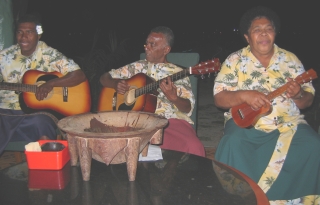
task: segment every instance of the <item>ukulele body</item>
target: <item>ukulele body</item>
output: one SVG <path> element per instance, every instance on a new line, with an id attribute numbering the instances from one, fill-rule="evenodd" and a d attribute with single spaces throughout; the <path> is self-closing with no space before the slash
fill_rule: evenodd
<path id="1" fill-rule="evenodd" d="M 257 110 L 252 109 L 248 104 L 244 103 L 237 106 L 231 108 L 231 113 L 234 120 L 236 124 L 240 127 L 245 128 L 249 128 L 255 125 L 258 120 L 262 117 L 268 115 L 272 112 L 272 106 L 268 104 L 267 104 L 259 109 Z"/>

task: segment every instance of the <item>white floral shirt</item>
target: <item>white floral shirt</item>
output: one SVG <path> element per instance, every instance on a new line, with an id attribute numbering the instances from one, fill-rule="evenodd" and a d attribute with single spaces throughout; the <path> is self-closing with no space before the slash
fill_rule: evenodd
<path id="1" fill-rule="evenodd" d="M 22 55 L 19 45 L 17 44 L 5 49 L 0 52 L 0 82 L 21 83 L 24 75 L 26 71 L 31 70 L 37 70 L 47 72 L 53 72 L 55 71 L 65 75 L 69 72 L 74 71 L 80 69 L 80 68 L 73 60 L 66 57 L 60 52 L 50 47 L 46 43 L 39 41 L 36 49 L 32 55 L 28 57 Z M 19 97 L 14 91 L 6 90 L 0 90 L 0 108 L 9 109 L 20 110 Z"/>
<path id="2" fill-rule="evenodd" d="M 161 63 L 157 64 L 149 63 L 145 60 L 139 60 L 139 61 L 132 63 L 118 69 L 113 69 L 109 72 L 113 78 L 128 79 L 135 75 L 139 73 L 143 73 L 150 77 L 156 81 L 158 81 L 170 75 L 177 73 L 183 69 L 171 63 Z M 194 96 L 192 92 L 190 80 L 187 76 L 174 82 L 177 89 L 178 96 L 184 98 L 189 99 L 191 104 L 191 109 L 189 113 L 185 113 L 178 110 L 178 108 L 167 99 L 159 87 L 157 90 L 159 93 L 157 97 L 157 102 L 155 114 L 157 114 L 165 117 L 168 119 L 173 118 L 182 119 L 187 121 L 193 125 L 193 122 L 190 117 L 194 108 L 195 100 Z"/>

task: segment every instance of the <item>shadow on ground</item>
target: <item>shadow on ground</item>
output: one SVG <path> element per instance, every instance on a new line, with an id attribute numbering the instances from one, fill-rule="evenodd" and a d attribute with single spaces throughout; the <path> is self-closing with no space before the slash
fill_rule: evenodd
<path id="1" fill-rule="evenodd" d="M 214 77 L 209 78 L 207 77 L 204 79 L 199 78 L 198 85 L 198 117 L 197 134 L 201 141 L 205 147 L 211 147 L 216 148 L 222 136 L 223 132 L 223 124 L 224 122 L 223 111 L 214 106 L 213 99 L 213 93 Z"/>

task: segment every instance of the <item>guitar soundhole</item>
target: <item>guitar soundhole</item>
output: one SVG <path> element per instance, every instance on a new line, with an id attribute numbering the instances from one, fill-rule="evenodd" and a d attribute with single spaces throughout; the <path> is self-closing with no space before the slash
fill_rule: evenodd
<path id="1" fill-rule="evenodd" d="M 133 105 L 128 106 L 124 103 L 122 104 L 118 107 L 118 110 L 132 110 L 133 106 L 134 108 L 135 103 L 131 104 Z"/>
<path id="2" fill-rule="evenodd" d="M 47 74 L 49 75 L 44 75 L 39 77 L 37 80 L 37 82 L 40 81 L 46 81 L 44 82 L 54 79 L 59 77 L 55 75 L 53 75 Z"/>

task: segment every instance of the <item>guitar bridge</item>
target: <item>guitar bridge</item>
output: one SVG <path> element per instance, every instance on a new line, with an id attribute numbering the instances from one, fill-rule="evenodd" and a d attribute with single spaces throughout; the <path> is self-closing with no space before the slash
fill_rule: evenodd
<path id="1" fill-rule="evenodd" d="M 242 120 L 243 118 L 244 120 L 244 116 L 242 112 L 241 113 L 241 109 L 238 109 L 237 112 Z"/>
<path id="2" fill-rule="evenodd" d="M 116 110 L 117 100 L 117 92 L 115 92 L 113 97 L 112 100 L 112 109 L 115 110 Z"/>
<path id="3" fill-rule="evenodd" d="M 68 102 L 68 88 L 66 87 L 61 88 L 63 89 L 63 102 Z"/>

